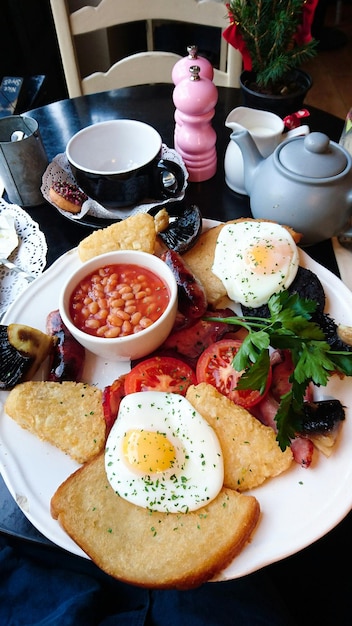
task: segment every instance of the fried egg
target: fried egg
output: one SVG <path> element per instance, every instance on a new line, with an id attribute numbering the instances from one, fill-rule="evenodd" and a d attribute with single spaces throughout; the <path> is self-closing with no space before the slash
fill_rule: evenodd
<path id="1" fill-rule="evenodd" d="M 196 510 L 215 498 L 223 486 L 224 469 L 222 451 L 215 432 L 205 419 L 197 412 L 186 398 L 178 394 L 154 391 L 130 393 L 121 401 L 117 418 L 108 436 L 105 453 L 105 468 L 108 479 L 115 492 L 121 497 L 132 503 L 154 511 L 180 513 Z"/>
<path id="2" fill-rule="evenodd" d="M 251 307 L 257 307 L 266 303 L 273 294 L 288 288 L 293 281 L 297 273 L 299 265 L 299 258 L 297 246 L 289 231 L 279 224 L 267 222 L 245 220 L 230 224 L 225 224 L 218 237 L 215 252 L 212 271 L 222 282 L 230 299 L 238 303 Z"/>

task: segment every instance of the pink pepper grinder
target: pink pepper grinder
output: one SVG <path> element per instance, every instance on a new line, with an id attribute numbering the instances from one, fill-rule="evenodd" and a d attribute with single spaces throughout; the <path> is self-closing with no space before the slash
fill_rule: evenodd
<path id="1" fill-rule="evenodd" d="M 200 76 L 200 67 L 196 65 L 189 68 L 190 76 L 181 80 L 174 88 L 173 99 L 176 108 L 175 117 L 174 147 L 184 160 L 188 172 L 190 182 L 201 182 L 209 179 L 215 174 L 217 165 L 216 145 L 216 134 L 212 126 L 211 121 L 214 116 L 218 95 L 217 88 L 211 80 Z"/>
<path id="2" fill-rule="evenodd" d="M 188 56 L 181 58 L 174 66 L 172 72 L 172 80 L 175 86 L 183 79 L 189 77 L 189 70 L 191 66 L 197 65 L 200 69 L 200 76 L 208 78 L 209 80 L 213 80 L 214 72 L 212 64 L 205 58 L 198 55 L 198 49 L 196 45 L 191 45 L 187 47 Z"/>

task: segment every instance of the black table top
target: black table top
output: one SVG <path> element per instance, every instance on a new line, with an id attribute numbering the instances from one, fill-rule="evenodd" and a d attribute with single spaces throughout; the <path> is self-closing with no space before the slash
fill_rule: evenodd
<path id="1" fill-rule="evenodd" d="M 66 144 L 73 134 L 85 126 L 110 119 L 125 118 L 137 119 L 150 124 L 158 130 L 164 142 L 169 146 L 173 147 L 174 117 L 174 107 L 172 99 L 173 85 L 153 85 L 127 88 L 60 101 L 35 109 L 29 112 L 38 122 L 46 152 L 50 161 L 59 153 L 64 152 Z M 224 179 L 224 154 L 229 141 L 229 129 L 225 127 L 224 122 L 229 112 L 241 103 L 239 90 L 231 88 L 219 88 L 219 97 L 213 122 L 217 135 L 217 147 L 218 165 L 216 175 L 210 180 L 200 183 L 190 183 L 186 191 L 185 203 L 198 205 L 204 217 L 225 221 L 243 216 L 250 216 L 249 202 L 247 197 L 232 192 L 226 185 Z M 32 218 L 37 221 L 46 237 L 48 246 L 47 262 L 48 266 L 69 249 L 73 248 L 90 232 L 89 228 L 64 217 L 52 206 L 44 202 L 40 206 L 27 209 Z M 0 476 L 0 531 L 41 545 L 53 545 L 34 528 L 24 515 L 13 499 Z M 323 131 L 333 140 L 338 141 L 342 131 L 344 121 L 320 110 L 309 107 L 310 115 L 307 121 L 312 131 Z M 307 249 L 310 256 L 338 275 L 338 270 L 330 239 Z"/>

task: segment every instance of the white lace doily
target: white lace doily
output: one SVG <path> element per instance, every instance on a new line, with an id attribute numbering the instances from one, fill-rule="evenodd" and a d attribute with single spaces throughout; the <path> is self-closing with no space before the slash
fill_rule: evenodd
<path id="1" fill-rule="evenodd" d="M 130 215 L 140 212 L 146 212 L 151 208 L 158 205 L 162 206 L 172 201 L 178 200 L 182 200 L 187 186 L 188 174 L 186 167 L 181 156 L 173 149 L 169 148 L 163 143 L 162 148 L 161 158 L 170 160 L 180 165 L 184 171 L 185 181 L 182 191 L 177 197 L 158 201 L 151 201 L 147 203 L 131 207 L 126 207 L 122 209 L 107 209 L 94 200 L 90 198 L 83 203 L 81 211 L 75 214 L 62 210 L 53 203 L 49 196 L 49 191 L 54 181 L 64 182 L 76 184 L 75 180 L 66 157 L 65 153 L 58 154 L 48 166 L 43 175 L 42 182 L 41 191 L 46 201 L 55 206 L 60 213 L 73 220 L 80 220 L 86 215 L 90 215 L 96 217 L 112 219 L 123 219 Z"/>
<path id="2" fill-rule="evenodd" d="M 9 260 L 25 271 L 27 271 L 38 277 L 44 270 L 46 263 L 47 243 L 44 235 L 35 221 L 23 209 L 16 205 L 9 204 L 0 197 L 0 213 L 10 214 L 15 219 L 15 226 L 19 242 L 17 248 L 9 255 Z M 13 301 L 26 289 L 29 283 L 23 276 L 9 269 L 4 266 L 0 265 L 0 319 Z"/>

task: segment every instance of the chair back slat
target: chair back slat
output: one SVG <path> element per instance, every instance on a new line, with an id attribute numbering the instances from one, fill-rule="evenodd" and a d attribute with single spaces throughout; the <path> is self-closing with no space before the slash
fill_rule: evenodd
<path id="1" fill-rule="evenodd" d="M 71 13 L 68 0 L 50 0 L 65 77 L 70 97 L 132 85 L 166 82 L 172 83 L 171 72 L 173 66 L 180 56 L 170 52 L 154 51 L 154 24 L 161 22 L 185 23 L 201 26 L 211 26 L 219 29 L 220 51 L 219 67 L 214 70 L 214 82 L 219 86 L 239 87 L 239 75 L 242 69 L 242 59 L 239 52 L 227 44 L 221 34 L 228 24 L 225 3 L 214 0 L 116 0 L 103 0 L 96 6 L 85 6 Z M 106 31 L 109 27 L 145 21 L 147 47 L 146 51 L 130 54 L 114 63 L 105 71 L 95 71 L 86 76 L 82 71 L 76 42 L 81 36 L 86 37 L 93 33 Z M 96 47 L 92 45 L 92 54 L 97 53 Z M 189 44 L 198 44 L 193 41 Z"/>

